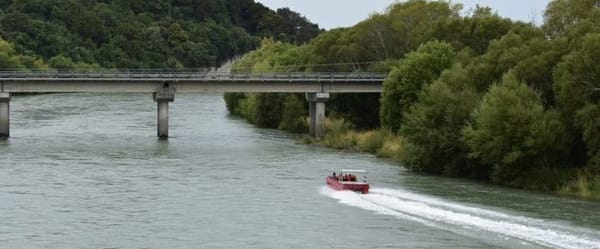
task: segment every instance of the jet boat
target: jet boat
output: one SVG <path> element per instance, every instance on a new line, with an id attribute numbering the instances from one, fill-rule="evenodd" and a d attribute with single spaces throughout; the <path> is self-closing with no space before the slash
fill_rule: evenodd
<path id="1" fill-rule="evenodd" d="M 326 179 L 326 183 L 333 189 L 341 191 L 344 190 L 348 190 L 357 192 L 361 192 L 363 194 L 367 194 L 370 186 L 367 182 L 367 171 L 363 170 L 342 170 L 334 172 L 331 176 L 330 174 Z"/>

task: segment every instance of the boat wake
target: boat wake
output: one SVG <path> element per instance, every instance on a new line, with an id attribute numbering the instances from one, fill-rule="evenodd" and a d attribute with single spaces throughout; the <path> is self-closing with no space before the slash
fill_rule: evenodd
<path id="1" fill-rule="evenodd" d="M 600 240 L 597 233 L 592 231 L 549 222 L 539 219 L 517 216 L 482 208 L 469 206 L 419 194 L 404 190 L 372 188 L 369 194 L 363 195 L 348 191 L 335 191 L 325 186 L 320 189 L 322 194 L 337 199 L 340 203 L 372 211 L 381 214 L 393 216 L 402 219 L 420 223 L 427 226 L 451 231 L 464 230 L 480 233 L 488 233 L 506 237 L 513 238 L 547 247 L 572 249 L 581 248 L 600 249 Z"/>

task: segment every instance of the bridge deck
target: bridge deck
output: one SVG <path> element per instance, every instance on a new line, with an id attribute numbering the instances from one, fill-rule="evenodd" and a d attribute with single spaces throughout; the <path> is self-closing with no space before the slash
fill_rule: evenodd
<path id="1" fill-rule="evenodd" d="M 382 83 L 386 75 L 377 73 L 300 73 L 232 74 L 197 72 L 113 72 L 109 71 L 99 72 L 63 72 L 59 71 L 47 72 L 1 71 L 0 76 L 0 90 L 5 92 L 20 93 L 47 92 L 125 92 L 148 93 L 154 92 L 167 82 L 179 92 L 300 92 L 363 93 L 378 93 L 382 91 Z"/>

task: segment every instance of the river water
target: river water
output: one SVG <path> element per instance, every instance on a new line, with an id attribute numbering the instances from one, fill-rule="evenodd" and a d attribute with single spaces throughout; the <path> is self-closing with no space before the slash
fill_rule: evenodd
<path id="1" fill-rule="evenodd" d="M 296 144 L 294 137 L 282 132 L 255 128 L 244 121 L 228 116 L 221 94 L 178 94 L 170 107 L 170 140 L 160 142 L 156 137 L 156 106 L 150 95 L 132 94 L 53 94 L 13 97 L 11 104 L 11 139 L 0 142 L 0 248 L 600 248 L 600 203 L 576 200 L 452 179 L 418 175 L 371 155 L 341 152 L 313 145 Z M 339 168 L 368 169 L 372 190 L 368 195 L 331 191 L 324 183 L 324 176 Z"/>

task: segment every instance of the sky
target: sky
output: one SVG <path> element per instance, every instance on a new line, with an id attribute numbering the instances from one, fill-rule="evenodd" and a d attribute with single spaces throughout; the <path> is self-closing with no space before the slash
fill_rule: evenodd
<path id="1" fill-rule="evenodd" d="M 273 9 L 288 7 L 308 18 L 311 22 L 319 24 L 320 28 L 330 29 L 338 27 L 347 27 L 352 26 L 361 21 L 368 18 L 370 14 L 383 12 L 387 7 L 397 0 L 293 0 L 256 0 L 264 5 Z M 481 6 L 489 6 L 501 16 L 523 21 L 527 22 L 531 21 L 533 16 L 535 21 L 541 24 L 543 21 L 543 12 L 550 0 L 452 0 L 451 3 L 461 3 L 465 5 L 464 10 L 472 9 L 478 4 Z"/>

